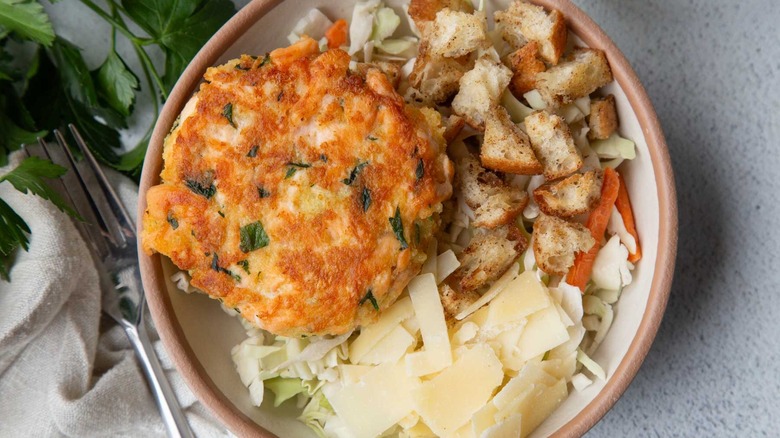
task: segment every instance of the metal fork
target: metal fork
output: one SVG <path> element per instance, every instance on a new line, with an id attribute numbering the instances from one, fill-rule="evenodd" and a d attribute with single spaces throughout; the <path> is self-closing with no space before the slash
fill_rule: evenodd
<path id="1" fill-rule="evenodd" d="M 102 310 L 119 324 L 127 334 L 149 383 L 168 433 L 170 437 L 193 437 L 185 417 L 153 348 L 145 324 L 145 299 L 140 277 L 137 254 L 137 239 L 134 223 L 75 126 L 69 124 L 70 131 L 84 159 L 77 161 L 60 130 L 53 131 L 60 148 L 46 144 L 42 139 L 38 139 L 40 150 L 26 148 L 28 155 L 40 155 L 68 168 L 70 172 L 63 175 L 59 189 L 70 201 L 84 221 L 74 221 L 103 271 L 109 274 L 107 278 L 102 278 Z"/>

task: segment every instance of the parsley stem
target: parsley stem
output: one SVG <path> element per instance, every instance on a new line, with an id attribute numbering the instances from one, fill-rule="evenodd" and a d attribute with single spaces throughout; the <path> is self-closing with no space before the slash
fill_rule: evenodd
<path id="1" fill-rule="evenodd" d="M 90 0 L 80 0 L 80 2 L 92 10 L 126 37 L 132 43 L 134 47 L 138 48 L 137 53 L 140 59 L 141 63 L 149 69 L 163 99 L 167 101 L 168 95 L 167 90 L 163 84 L 162 80 L 148 54 L 141 47 L 148 43 L 131 32 L 120 18 L 115 19 L 105 11 Z M 112 0 L 110 3 L 115 4 Z"/>

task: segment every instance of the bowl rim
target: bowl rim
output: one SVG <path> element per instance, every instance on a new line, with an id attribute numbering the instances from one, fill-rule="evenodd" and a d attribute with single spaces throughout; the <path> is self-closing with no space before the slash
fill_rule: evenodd
<path id="1" fill-rule="evenodd" d="M 662 320 L 670 292 L 676 257 L 678 227 L 676 191 L 670 157 L 661 127 L 653 106 L 636 74 L 625 57 L 615 44 L 593 20 L 569 0 L 531 0 L 548 9 L 558 9 L 565 15 L 568 27 L 589 46 L 604 50 L 612 67 L 614 78 L 624 91 L 639 122 L 646 140 L 656 181 L 659 206 L 658 252 L 646 309 L 635 335 L 622 360 L 605 386 L 585 407 L 551 436 L 557 437 L 581 436 L 596 424 L 619 399 L 636 375 L 650 348 Z M 143 250 L 139 239 L 139 262 L 143 284 L 152 317 L 163 344 L 179 372 L 200 401 L 229 429 L 238 436 L 255 436 L 270 438 L 275 436 L 243 413 L 222 393 L 199 362 L 179 325 L 166 290 L 160 254 L 147 255 Z M 145 194 L 150 187 L 158 183 L 162 165 L 162 151 L 163 141 L 174 121 L 200 82 L 203 72 L 217 61 L 220 56 L 258 20 L 284 0 L 253 0 L 234 15 L 203 47 L 188 66 L 174 87 L 159 116 L 149 143 L 141 176 L 137 217 L 142 218 L 147 206 Z M 141 221 L 137 225 L 140 236 Z"/>

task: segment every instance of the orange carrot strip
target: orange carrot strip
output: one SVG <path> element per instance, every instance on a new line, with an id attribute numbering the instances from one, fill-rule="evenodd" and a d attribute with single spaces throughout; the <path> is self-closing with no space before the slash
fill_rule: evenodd
<path id="1" fill-rule="evenodd" d="M 586 226 L 596 242 L 588 252 L 580 252 L 576 254 L 574 264 L 568 273 L 566 282 L 572 285 L 578 287 L 584 292 L 585 287 L 592 271 L 594 262 L 601 245 L 611 213 L 611 210 L 618 196 L 620 181 L 617 173 L 611 168 L 606 168 L 604 172 L 604 178 L 599 202 L 587 219 Z"/>
<path id="2" fill-rule="evenodd" d="M 636 243 L 636 250 L 634 253 L 630 254 L 628 260 L 633 263 L 635 263 L 640 260 L 642 255 L 638 235 L 635 224 L 634 217 L 628 193 L 622 175 L 618 174 L 620 183 L 618 195 L 615 205 L 623 220 L 625 228 L 633 237 Z"/>
<path id="3" fill-rule="evenodd" d="M 346 43 L 347 39 L 347 21 L 344 19 L 339 19 L 326 31 L 325 36 L 327 40 L 329 49 L 332 49 L 340 47 Z"/>
<path id="4" fill-rule="evenodd" d="M 297 59 L 305 57 L 310 55 L 319 53 L 319 47 L 317 42 L 308 36 L 304 36 L 293 44 L 287 47 L 277 48 L 270 53 L 270 57 L 273 63 L 277 65 L 286 64 Z"/>

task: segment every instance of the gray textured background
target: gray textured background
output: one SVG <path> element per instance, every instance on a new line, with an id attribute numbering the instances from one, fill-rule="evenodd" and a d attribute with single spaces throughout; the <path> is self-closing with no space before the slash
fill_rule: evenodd
<path id="1" fill-rule="evenodd" d="M 668 308 L 657 339 L 634 382 L 606 417 L 591 431 L 590 436 L 780 436 L 780 218 L 780 182 L 780 1 L 768 0 L 574 0 L 618 43 L 648 91 L 664 128 L 676 176 L 680 226 L 677 266 Z"/>
<path id="2" fill-rule="evenodd" d="M 574 0 L 618 43 L 647 89 L 665 130 L 677 179 L 680 227 L 678 262 L 669 306 L 658 337 L 636 379 L 618 403 L 590 433 L 593 437 L 634 436 L 780 436 L 780 245 L 779 177 L 780 155 L 780 0 Z M 59 31 L 86 48 L 87 61 L 98 62 L 107 41 L 90 39 L 83 26 L 107 36 L 107 29 L 100 23 L 84 23 L 85 10 L 74 2 L 62 2 L 49 7 Z M 234 0 L 239 7 L 248 0 Z"/>

